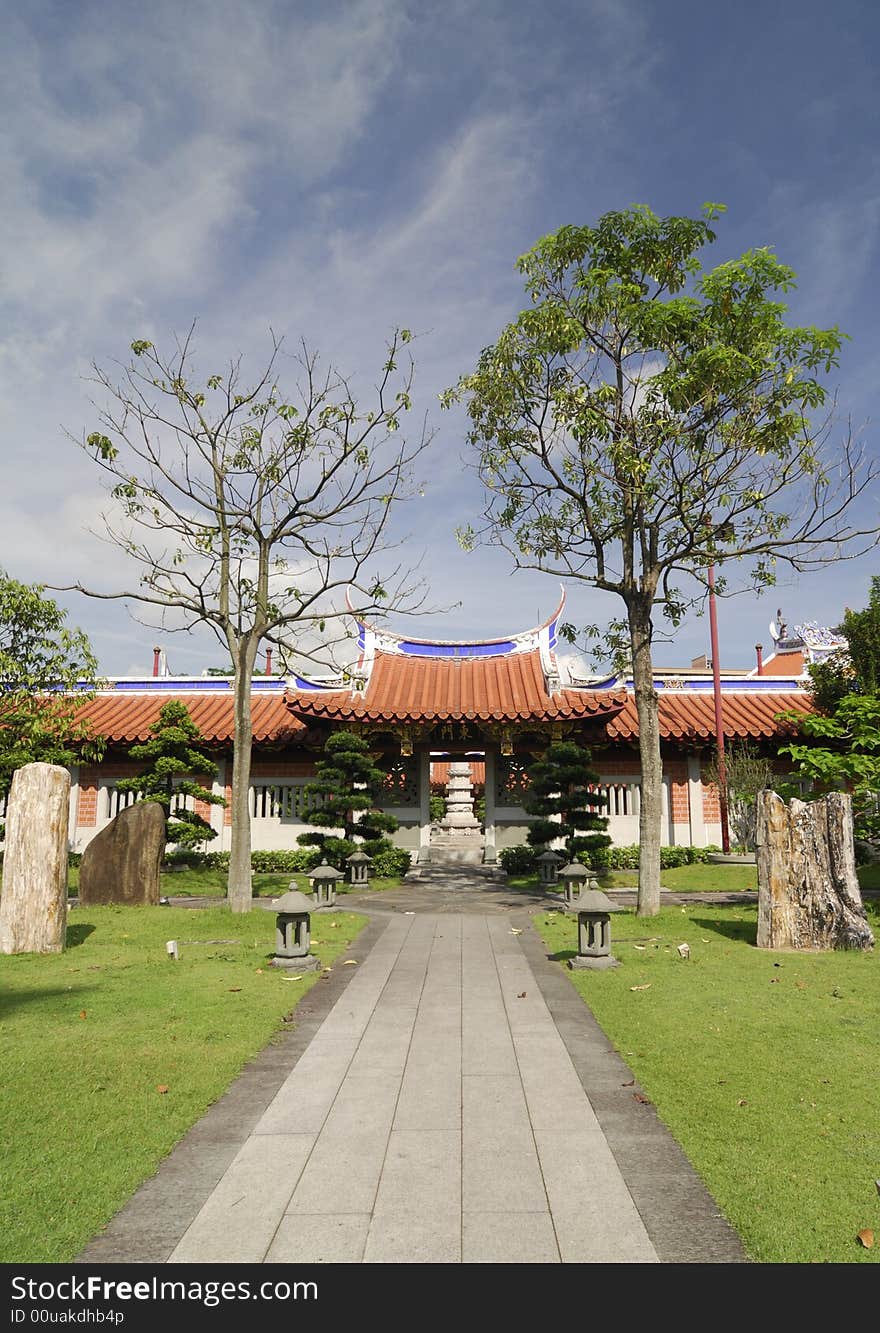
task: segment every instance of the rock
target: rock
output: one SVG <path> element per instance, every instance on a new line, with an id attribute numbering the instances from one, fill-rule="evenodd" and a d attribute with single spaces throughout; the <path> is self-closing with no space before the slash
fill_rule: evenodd
<path id="1" fill-rule="evenodd" d="M 0 904 L 0 954 L 61 952 L 65 945 L 67 909 L 68 831 L 70 775 L 64 767 L 33 762 L 14 772 L 7 805 L 2 900 Z"/>
<path id="2" fill-rule="evenodd" d="M 110 904 L 159 905 L 160 867 L 166 843 L 166 823 L 163 808 L 157 802 L 141 801 L 125 809 L 92 839 L 83 854 L 79 882 L 79 897 L 81 905 Z"/>

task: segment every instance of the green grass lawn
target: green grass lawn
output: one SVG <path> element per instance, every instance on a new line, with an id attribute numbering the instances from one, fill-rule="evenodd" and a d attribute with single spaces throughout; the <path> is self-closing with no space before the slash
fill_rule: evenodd
<path id="1" fill-rule="evenodd" d="M 631 1068 L 755 1260 L 763 1262 L 877 1262 L 880 1248 L 862 1249 L 855 1237 L 867 1227 L 880 1237 L 880 1200 L 875 1182 L 880 1172 L 880 959 L 873 954 L 768 952 L 755 949 L 756 906 L 697 904 L 666 908 L 655 918 L 637 918 L 630 910 L 612 918 L 613 951 L 622 966 L 606 973 L 569 972 L 569 976 Z M 533 919 L 557 958 L 564 961 L 575 950 L 576 926 L 560 914 L 546 914 Z M 880 934 L 880 911 L 869 905 L 874 932 Z M 682 961 L 676 945 L 687 941 L 691 957 Z"/>
<path id="2" fill-rule="evenodd" d="M 4 1146 L 0 1206 L 0 1262 L 62 1262 L 70 1260 L 105 1223 L 285 1020 L 318 974 L 291 981 L 267 964 L 274 947 L 275 917 L 263 909 L 236 916 L 221 907 L 202 910 L 108 907 L 74 909 L 69 916 L 67 951 L 59 955 L 0 956 L 0 1059 L 3 1071 L 0 1118 Z M 338 913 L 312 916 L 314 950 L 328 966 L 346 949 L 364 924 L 364 917 Z M 164 944 L 174 937 L 180 941 L 180 961 L 170 961 Z M 235 940 L 207 945 L 188 941 Z"/>
<path id="3" fill-rule="evenodd" d="M 661 871 L 661 887 L 677 892 L 731 892 L 757 889 L 757 866 L 748 864 L 718 865 L 696 863 Z M 601 887 L 637 887 L 638 875 L 636 871 L 614 871 L 601 879 Z"/>
<path id="4" fill-rule="evenodd" d="M 728 892 L 757 890 L 756 866 L 747 864 L 715 865 L 699 863 L 661 871 L 661 887 L 677 892 Z M 598 878 L 602 889 L 638 887 L 638 875 L 636 871 L 612 871 Z M 858 877 L 862 889 L 880 889 L 880 865 L 858 867 Z M 537 876 L 511 876 L 509 881 L 512 886 L 537 887 Z"/>

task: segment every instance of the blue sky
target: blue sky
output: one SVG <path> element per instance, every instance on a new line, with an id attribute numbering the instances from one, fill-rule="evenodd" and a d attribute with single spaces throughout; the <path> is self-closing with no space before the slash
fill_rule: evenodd
<path id="1" fill-rule="evenodd" d="M 711 263 L 768 244 L 800 275 L 789 306 L 797 322 L 840 326 L 851 336 L 835 380 L 840 404 L 877 454 L 878 395 L 876 315 L 880 227 L 880 8 L 863 0 L 702 3 L 680 0 L 548 0 L 541 6 L 506 0 L 348 0 L 344 3 L 62 2 L 5 6 L 2 92 L 3 259 L 0 420 L 5 464 L 0 503 L 0 566 L 24 581 L 110 583 L 119 563 L 87 530 L 102 506 L 98 476 L 66 434 L 93 427 L 87 367 L 122 357 L 136 336 L 165 343 L 197 317 L 199 359 L 244 353 L 258 367 L 270 325 L 357 376 L 369 377 L 395 324 L 416 330 L 417 406 L 437 428 L 409 550 L 423 552 L 436 604 L 462 603 L 442 618 L 397 628 L 452 637 L 489 636 L 528 627 L 555 606 L 556 582 L 533 574 L 512 575 L 503 553 L 458 551 L 452 531 L 479 513 L 479 485 L 464 469 L 464 418 L 439 411 L 437 399 L 525 303 L 514 260 L 544 233 L 641 201 L 659 212 L 696 214 L 707 199 L 727 203 Z M 790 625 L 806 618 L 835 624 L 845 605 L 863 606 L 878 559 L 867 557 L 721 606 L 722 658 L 727 665 L 749 665 L 778 604 Z M 218 659 L 218 650 L 200 636 L 162 638 L 128 618 L 121 605 L 61 598 L 96 645 L 104 671 L 124 674 L 149 669 L 153 640 L 165 645 L 172 671 L 197 673 Z M 708 648 L 707 618 L 692 617 L 672 645 L 658 645 L 657 662 L 685 663 Z M 618 616 L 617 600 L 569 584 L 569 616 L 586 624 Z"/>

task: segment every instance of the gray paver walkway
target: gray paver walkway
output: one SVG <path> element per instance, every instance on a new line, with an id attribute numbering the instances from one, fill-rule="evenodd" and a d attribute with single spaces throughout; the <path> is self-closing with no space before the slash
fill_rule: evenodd
<path id="1" fill-rule="evenodd" d="M 657 1255 L 510 923 L 501 917 L 395 915 L 171 1255 L 170 1262 L 558 1262 L 657 1261 Z"/>
<path id="2" fill-rule="evenodd" d="M 265 1049 L 83 1253 L 78 1262 L 261 1263 L 382 1262 L 743 1262 L 741 1245 L 561 969 L 551 961 L 526 915 L 478 914 L 476 901 L 462 912 L 378 912 L 349 954 L 360 959 L 357 969 L 338 968 L 298 1006 L 296 1026 Z"/>

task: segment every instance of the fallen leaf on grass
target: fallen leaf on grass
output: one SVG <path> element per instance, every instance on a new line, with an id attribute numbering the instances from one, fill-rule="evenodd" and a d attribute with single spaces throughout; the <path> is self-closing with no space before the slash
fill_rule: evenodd
<path id="1" fill-rule="evenodd" d="M 257 974 L 261 974 L 263 973 L 263 969 L 261 968 L 257 968 L 256 971 Z"/>
<path id="2" fill-rule="evenodd" d="M 807 989 L 807 983 L 801 980 L 797 980 L 795 983 L 796 988 L 801 989 Z"/>
<path id="3" fill-rule="evenodd" d="M 774 977 L 770 979 L 770 984 L 776 984 L 779 982 L 779 978 Z"/>
<path id="4" fill-rule="evenodd" d="M 677 951 L 682 959 L 687 959 L 690 955 L 690 946 L 686 943 L 682 943 L 677 946 Z"/>
<path id="5" fill-rule="evenodd" d="M 167 1094 L 169 1091 L 169 1085 L 157 1085 L 156 1090 L 159 1094 Z"/>
<path id="6" fill-rule="evenodd" d="M 330 922 L 329 924 L 329 928 L 338 928 L 339 923 L 337 922 Z"/>
<path id="7" fill-rule="evenodd" d="M 874 1231 L 868 1228 L 860 1230 L 857 1234 L 857 1239 L 864 1248 L 869 1249 L 874 1247 Z"/>
<path id="8" fill-rule="evenodd" d="M 641 951 L 645 951 L 646 947 L 645 945 L 641 945 L 635 944 L 637 945 L 633 945 L 634 949 Z"/>
<path id="9" fill-rule="evenodd" d="M 228 989 L 230 993 L 238 993 L 243 989 L 240 987 L 233 987 Z"/>
<path id="10" fill-rule="evenodd" d="M 302 974 L 295 976 L 291 976 L 285 975 L 281 978 L 286 981 L 297 981 L 302 979 Z"/>
<path id="11" fill-rule="evenodd" d="M 646 990 L 651 987 L 652 983 L 645 983 L 647 984 L 632 986 L 630 987 L 630 991 L 642 991 Z"/>
<path id="12" fill-rule="evenodd" d="M 705 944 L 711 943 L 710 942 L 710 940 L 706 938 L 701 938 L 701 942 Z"/>
<path id="13" fill-rule="evenodd" d="M 739 1099 L 737 1103 L 738 1107 L 744 1107 L 749 1105 L 747 1099 Z"/>
<path id="14" fill-rule="evenodd" d="M 87 1017 L 87 1011 L 83 1009 L 79 1012 L 79 1018 L 84 1021 Z"/>

